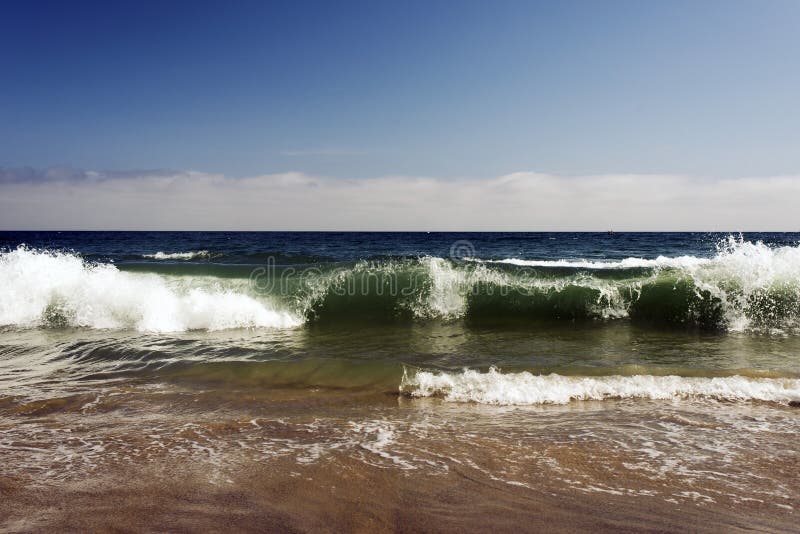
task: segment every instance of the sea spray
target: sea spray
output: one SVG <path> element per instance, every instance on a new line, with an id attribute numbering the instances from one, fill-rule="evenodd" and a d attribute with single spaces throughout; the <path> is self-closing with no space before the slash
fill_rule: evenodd
<path id="1" fill-rule="evenodd" d="M 31 250 L 22 247 L 0 255 L 0 287 L 3 293 L 0 299 L 0 325 L 60 327 L 71 326 L 101 329 L 124 328 L 155 332 L 195 330 L 216 330 L 246 327 L 292 327 L 301 323 L 300 319 L 288 312 L 278 309 L 269 301 L 222 287 L 217 280 L 177 277 L 172 279 L 154 274 L 127 273 L 110 264 L 90 264 L 74 254 Z"/>

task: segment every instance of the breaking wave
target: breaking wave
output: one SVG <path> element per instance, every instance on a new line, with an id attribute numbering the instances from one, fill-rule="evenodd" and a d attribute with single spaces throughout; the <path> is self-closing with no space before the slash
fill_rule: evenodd
<path id="1" fill-rule="evenodd" d="M 689 377 L 644 375 L 591 377 L 565 376 L 556 374 L 536 375 L 526 372 L 504 374 L 491 367 L 487 373 L 466 369 L 461 373 L 434 372 L 421 370 L 404 374 L 400 387 L 400 393 L 413 397 L 439 397 L 447 401 L 502 405 L 566 404 L 573 401 L 620 399 L 641 399 L 658 400 L 681 399 L 711 399 L 723 401 L 764 401 L 785 403 L 800 399 L 800 379 L 784 378 L 758 378 L 739 376 L 717 377 Z"/>
<path id="2" fill-rule="evenodd" d="M 431 257 L 405 261 L 361 263 L 332 275 L 324 275 L 313 280 L 314 290 L 307 307 L 313 319 L 331 320 L 342 315 L 362 314 L 371 317 L 414 317 L 418 319 L 464 319 L 473 321 L 590 320 L 630 319 L 639 323 L 674 325 L 741 332 L 793 333 L 800 325 L 800 247 L 775 247 L 731 238 L 720 245 L 716 255 L 706 258 L 690 256 L 654 259 L 630 258 L 614 262 L 506 260 L 460 262 Z M 351 291 L 372 284 L 369 291 Z"/>
<path id="3" fill-rule="evenodd" d="M 104 264 L 87 262 L 75 254 L 19 248 L 0 254 L 0 325 L 35 326 L 83 326 L 95 328 L 131 328 L 156 331 L 297 326 L 304 322 L 364 322 L 448 320 L 532 324 L 538 321 L 599 321 L 628 320 L 641 324 L 667 325 L 725 331 L 793 334 L 800 331 L 800 246 L 773 247 L 729 237 L 712 257 L 628 258 L 619 261 L 498 259 L 461 261 L 435 257 L 379 259 L 352 263 L 313 264 L 305 269 L 286 265 L 259 269 L 254 266 L 201 263 Z"/>
<path id="4" fill-rule="evenodd" d="M 25 327 L 48 326 L 52 327 L 129 328 L 145 331 L 162 332 L 204 329 L 213 330 L 247 327 L 289 327 L 301 324 L 302 320 L 264 299 L 258 299 L 229 287 L 225 289 L 213 279 L 169 278 L 153 274 L 126 273 L 109 264 L 89 264 L 72 254 L 19 249 L 0 255 L 0 285 L 2 292 L 0 299 L 0 324 Z"/>

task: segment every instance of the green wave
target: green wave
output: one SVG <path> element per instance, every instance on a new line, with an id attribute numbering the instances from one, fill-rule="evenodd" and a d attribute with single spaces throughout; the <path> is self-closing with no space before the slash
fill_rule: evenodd
<path id="1" fill-rule="evenodd" d="M 746 242 L 713 258 L 666 258 L 608 263 L 574 262 L 540 262 L 535 266 L 435 258 L 391 258 L 349 263 L 326 263 L 301 267 L 272 265 L 222 265 L 210 263 L 175 263 L 91 264 L 74 255 L 17 249 L 0 257 L 0 277 L 6 281 L 5 301 L 0 301 L 0 325 L 25 326 L 116 328 L 162 331 L 244 328 L 294 328 L 303 323 L 369 323 L 427 321 L 461 321 L 502 324 L 539 321 L 574 322 L 628 320 L 636 323 L 716 330 L 794 333 L 800 324 L 800 248 L 786 247 L 775 250 Z"/>

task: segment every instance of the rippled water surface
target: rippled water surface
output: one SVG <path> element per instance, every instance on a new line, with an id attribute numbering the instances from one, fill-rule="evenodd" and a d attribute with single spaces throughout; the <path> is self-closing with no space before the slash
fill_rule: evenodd
<path id="1" fill-rule="evenodd" d="M 800 248 L 797 234 L 558 234 L 58 233 L 0 233 L 0 493 L 0 528 L 7 530 L 138 528 L 158 531 L 157 518 L 169 518 L 178 529 L 223 527 L 234 515 L 275 530 L 359 529 L 437 526 L 442 531 L 536 524 L 532 516 L 560 518 L 562 528 L 699 530 L 793 530 L 800 464 L 800 284 Z M 76 498 L 85 510 L 106 506 L 111 498 L 131 503 L 108 516 L 64 511 L 57 503 Z M 356 502 L 372 502 L 368 512 L 339 515 Z M 165 503 L 161 515 L 141 514 L 156 501 Z M 207 512 L 190 514 L 188 502 Z"/>

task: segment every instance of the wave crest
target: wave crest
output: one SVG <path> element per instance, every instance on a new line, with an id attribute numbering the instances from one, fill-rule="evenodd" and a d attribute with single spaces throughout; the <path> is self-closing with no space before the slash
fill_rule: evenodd
<path id="1" fill-rule="evenodd" d="M 143 254 L 141 257 L 159 260 L 188 260 L 198 258 L 209 258 L 212 256 L 210 252 L 206 250 L 199 250 L 201 251 L 183 252 L 167 253 L 160 251 L 153 254 Z"/>
<path id="2" fill-rule="evenodd" d="M 461 373 L 433 372 L 421 370 L 411 373 L 405 372 L 400 385 L 400 392 L 411 397 L 440 397 L 447 401 L 502 405 L 566 404 L 573 401 L 620 399 L 639 399 L 660 400 L 701 398 L 725 401 L 765 401 L 786 403 L 800 398 L 800 380 L 787 378 L 754 378 L 741 376 L 719 377 L 691 377 L 646 375 L 591 377 L 565 376 L 556 374 L 536 375 L 526 372 L 504 374 L 491 367 L 488 372 L 465 369 Z"/>
<path id="3" fill-rule="evenodd" d="M 0 324 L 25 327 L 44 326 L 106 328 L 131 328 L 143 331 L 161 332 L 195 330 L 216 330 L 247 327 L 289 327 L 301 324 L 302 320 L 293 314 L 276 308 L 269 300 L 254 297 L 230 287 L 226 288 L 213 279 L 169 279 L 159 275 L 121 272 L 115 266 L 107 264 L 89 264 L 73 254 L 29 250 L 23 247 L 0 255 L 0 278 L 4 292 L 0 301 Z"/>
<path id="4" fill-rule="evenodd" d="M 3 293 L 0 303 L 0 324 L 32 324 L 138 328 L 148 330 L 216 329 L 243 326 L 288 326 L 307 321 L 342 321 L 459 320 L 502 323 L 543 321 L 628 320 L 645 324 L 674 325 L 724 331 L 790 334 L 800 330 L 800 246 L 771 247 L 731 237 L 720 245 L 715 256 L 704 258 L 689 256 L 653 259 L 629 258 L 613 262 L 514 260 L 458 261 L 435 257 L 389 258 L 345 264 L 317 264 L 300 271 L 291 266 L 263 269 L 264 279 L 252 276 L 260 269 L 210 263 L 169 263 L 121 266 L 86 263 L 74 254 L 18 249 L 0 254 L 0 280 Z"/>

